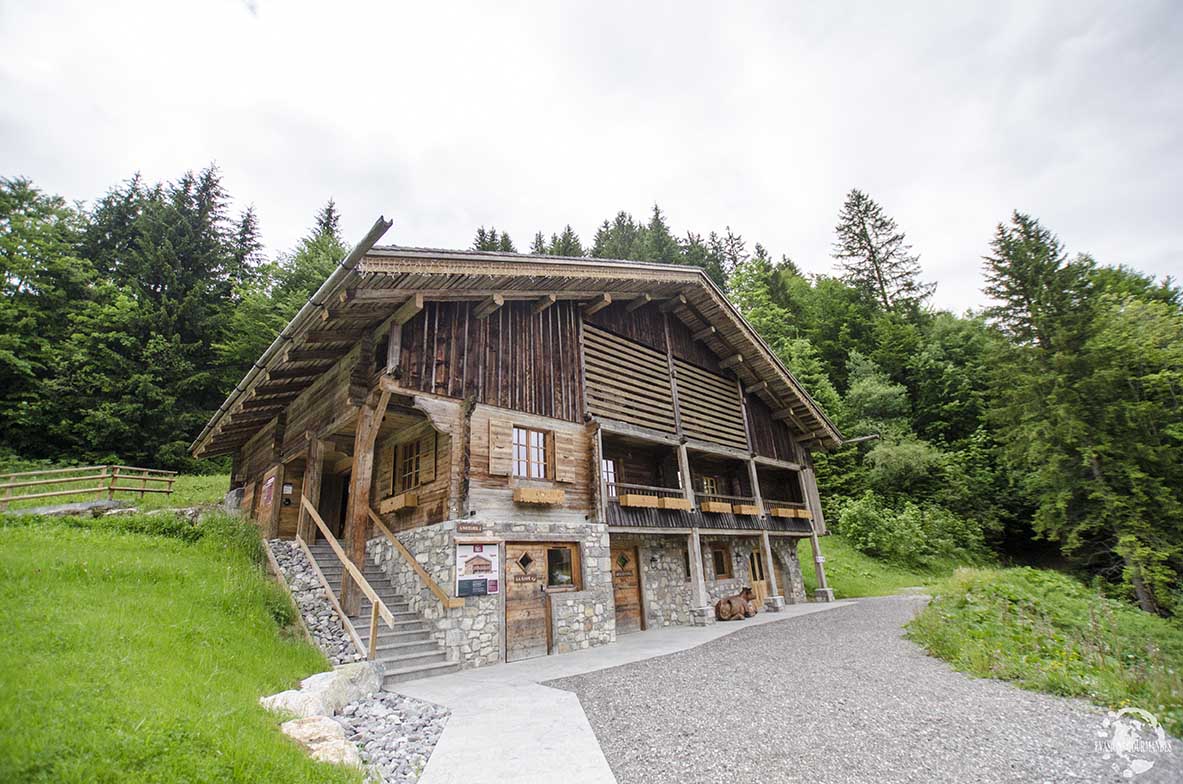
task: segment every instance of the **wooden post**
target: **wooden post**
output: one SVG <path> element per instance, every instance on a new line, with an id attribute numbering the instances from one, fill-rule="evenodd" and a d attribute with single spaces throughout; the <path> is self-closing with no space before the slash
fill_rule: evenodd
<path id="1" fill-rule="evenodd" d="M 759 484 L 758 473 L 757 467 L 754 459 L 750 458 L 746 461 L 748 470 L 751 487 L 755 504 L 759 510 L 761 518 L 765 518 L 767 514 Z"/>
<path id="2" fill-rule="evenodd" d="M 808 453 L 802 450 L 805 459 L 801 472 L 801 478 L 807 506 L 812 514 L 810 539 L 817 587 L 814 596 L 815 601 L 829 602 L 834 600 L 833 590 L 829 588 L 825 577 L 824 564 L 825 560 L 820 547 L 819 532 L 825 532 L 825 524 L 816 483 L 816 479 Z"/>
<path id="3" fill-rule="evenodd" d="M 691 575 L 691 606 L 690 611 L 692 625 L 708 625 L 713 619 L 712 609 L 709 605 L 706 590 L 699 529 L 696 527 L 691 529 L 687 542 Z"/>
<path id="4" fill-rule="evenodd" d="M 310 433 L 310 439 L 306 456 L 302 487 L 302 495 L 307 498 L 313 506 L 318 506 L 321 489 L 325 443 Z M 296 534 L 307 543 L 315 543 L 317 530 L 306 509 L 301 503 Z"/>
<path id="5" fill-rule="evenodd" d="M 684 497 L 691 505 L 692 509 L 697 509 L 697 504 L 695 494 L 693 488 L 691 472 L 687 449 L 685 444 L 679 444 L 677 448 L 677 453 L 680 473 L 682 478 L 681 484 Z"/>
<path id="6" fill-rule="evenodd" d="M 368 659 L 373 660 L 376 655 L 376 649 L 378 632 L 379 612 L 379 605 L 375 601 L 372 605 L 370 629 L 369 634 Z"/>
<path id="7" fill-rule="evenodd" d="M 144 489 L 147 487 L 147 474 L 145 473 L 141 478 L 141 489 L 139 493 L 139 497 L 142 503 L 145 495 Z"/>
<path id="8" fill-rule="evenodd" d="M 773 552 L 772 552 L 768 530 L 764 529 L 761 533 L 761 540 L 762 552 L 765 563 L 765 576 L 769 589 L 769 595 L 766 601 L 766 609 L 775 612 L 783 608 L 785 602 L 778 585 L 776 576 Z"/>
<path id="9" fill-rule="evenodd" d="M 350 495 L 344 534 L 346 554 L 352 562 L 362 568 L 366 561 L 365 548 L 369 523 L 370 496 L 374 463 L 374 447 L 390 398 L 390 390 L 384 389 L 380 392 L 377 404 L 370 404 L 370 395 L 360 408 L 356 424 L 352 470 L 350 481 Z M 359 612 L 361 599 L 360 591 L 346 570 L 342 576 L 341 604 L 348 615 L 353 616 Z"/>
<path id="10" fill-rule="evenodd" d="M 272 495 L 272 502 L 268 512 L 268 517 L 266 521 L 262 521 L 265 526 L 265 539 L 278 538 L 279 520 L 282 505 L 284 474 L 284 467 L 283 463 L 276 463 Z"/>
<path id="11" fill-rule="evenodd" d="M 108 500 L 113 500 L 114 498 L 115 488 L 119 471 L 118 467 L 114 466 L 107 466 L 111 473 L 108 483 Z"/>
<path id="12" fill-rule="evenodd" d="M 593 469 L 598 480 L 592 487 L 596 492 L 595 504 L 599 517 L 599 522 L 607 524 L 607 488 L 603 465 L 604 458 L 602 430 L 597 424 L 593 446 Z"/>

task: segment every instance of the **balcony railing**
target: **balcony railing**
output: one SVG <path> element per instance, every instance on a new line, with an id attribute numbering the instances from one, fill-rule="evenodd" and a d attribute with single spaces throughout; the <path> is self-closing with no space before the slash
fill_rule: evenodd
<path id="1" fill-rule="evenodd" d="M 757 504 L 754 497 L 724 495 L 720 494 L 696 493 L 700 510 L 705 513 L 712 514 L 732 514 L 759 517 L 763 512 Z"/>

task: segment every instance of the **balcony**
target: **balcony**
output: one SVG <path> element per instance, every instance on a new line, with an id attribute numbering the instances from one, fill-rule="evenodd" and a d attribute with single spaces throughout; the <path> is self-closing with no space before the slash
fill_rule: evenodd
<path id="1" fill-rule="evenodd" d="M 619 482 L 606 483 L 607 494 L 606 501 L 607 521 L 609 525 L 620 526 L 663 528 L 683 528 L 697 526 L 697 516 L 691 510 L 691 506 L 681 490 L 677 488 Z"/>

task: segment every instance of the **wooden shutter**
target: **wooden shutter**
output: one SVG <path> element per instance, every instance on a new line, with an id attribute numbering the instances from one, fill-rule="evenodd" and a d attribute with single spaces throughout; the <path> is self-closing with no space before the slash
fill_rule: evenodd
<path id="1" fill-rule="evenodd" d="M 551 454 L 555 470 L 551 475 L 557 482 L 572 483 L 576 482 L 581 462 L 581 458 L 576 447 L 576 441 L 575 434 L 569 431 L 558 431 L 553 434 Z"/>
<path id="2" fill-rule="evenodd" d="M 436 455 L 437 433 L 433 431 L 429 435 L 425 435 L 420 439 L 419 450 L 420 457 L 419 480 L 421 485 L 425 485 L 436 480 Z"/>
<path id="3" fill-rule="evenodd" d="M 492 419 L 489 422 L 489 474 L 497 476 L 508 476 L 512 473 L 513 453 L 513 426 L 511 421 Z"/>

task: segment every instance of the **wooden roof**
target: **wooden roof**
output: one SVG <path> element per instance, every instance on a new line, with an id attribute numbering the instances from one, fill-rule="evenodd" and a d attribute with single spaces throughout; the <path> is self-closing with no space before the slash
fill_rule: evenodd
<path id="1" fill-rule="evenodd" d="M 615 260 L 374 245 L 318 306 L 321 317 L 304 323 L 256 377 L 239 385 L 233 404 L 218 411 L 192 449 L 196 457 L 208 457 L 235 451 L 350 349 L 368 329 L 373 329 L 401 308 L 413 309 L 419 299 L 440 301 L 537 300 L 561 299 L 585 301 L 638 300 L 657 301 L 696 333 L 714 327 L 704 342 L 721 358 L 732 358 L 731 368 L 754 394 L 759 395 L 807 444 L 825 449 L 839 444 L 843 436 L 703 270 L 696 267 Z"/>

